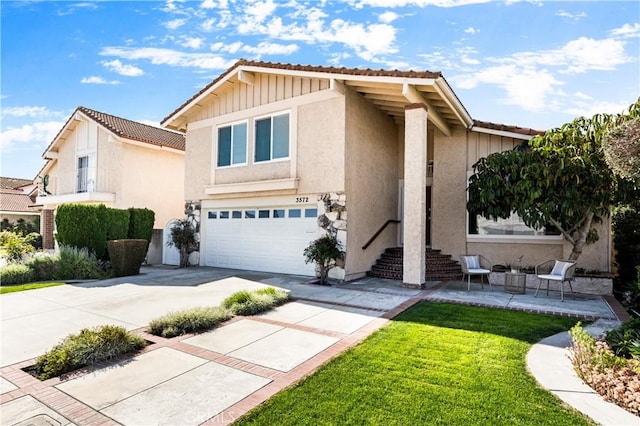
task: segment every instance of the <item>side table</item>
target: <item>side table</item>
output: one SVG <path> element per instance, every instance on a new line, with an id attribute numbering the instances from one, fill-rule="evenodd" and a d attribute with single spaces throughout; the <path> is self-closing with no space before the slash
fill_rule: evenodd
<path id="1" fill-rule="evenodd" d="M 504 292 L 512 294 L 526 294 L 526 273 L 519 273 L 505 272 L 504 277 L 505 277 L 504 286 Z"/>

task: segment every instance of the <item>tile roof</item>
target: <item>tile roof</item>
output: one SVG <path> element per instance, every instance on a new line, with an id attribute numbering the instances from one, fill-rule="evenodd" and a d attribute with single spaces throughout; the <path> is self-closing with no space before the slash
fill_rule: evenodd
<path id="1" fill-rule="evenodd" d="M 474 120 L 474 126 L 480 127 L 482 128 L 502 131 L 532 136 L 539 135 L 543 135 L 546 131 L 528 128 L 524 128 L 516 126 L 487 122 L 476 120 Z"/>
<path id="2" fill-rule="evenodd" d="M 85 114 L 117 135 L 129 139 L 160 146 L 164 146 L 184 151 L 185 147 L 185 137 L 183 133 L 162 129 L 97 111 L 81 106 L 76 109 Z"/>
<path id="3" fill-rule="evenodd" d="M 7 177 L 0 177 L 0 188 L 5 189 L 16 189 L 24 186 L 33 184 L 33 180 L 27 179 Z"/>
<path id="4" fill-rule="evenodd" d="M 317 72 L 350 76 L 356 75 L 360 76 L 418 78 L 435 79 L 443 77 L 440 72 L 420 71 L 383 70 L 365 69 L 338 67 L 332 67 L 292 64 L 255 61 L 240 59 L 236 63 L 194 95 L 168 115 L 160 122 L 163 123 L 205 92 L 210 88 L 223 79 L 237 68 L 241 66 L 250 66 L 275 69 L 308 72 Z"/>
<path id="5" fill-rule="evenodd" d="M 0 191 L 0 211 L 23 212 L 36 212 L 35 208 L 28 207 L 35 202 L 26 193 L 20 190 L 2 188 Z"/>

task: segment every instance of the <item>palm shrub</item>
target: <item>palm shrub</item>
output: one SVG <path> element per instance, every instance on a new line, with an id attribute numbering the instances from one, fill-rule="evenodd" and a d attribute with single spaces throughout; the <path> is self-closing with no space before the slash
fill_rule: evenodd
<path id="1" fill-rule="evenodd" d="M 320 276 L 320 284 L 326 285 L 328 274 L 330 270 L 337 266 L 337 261 L 343 261 L 345 257 L 345 253 L 342 249 L 340 243 L 334 235 L 325 235 L 313 241 L 304 251 L 305 263 L 315 262 Z"/>

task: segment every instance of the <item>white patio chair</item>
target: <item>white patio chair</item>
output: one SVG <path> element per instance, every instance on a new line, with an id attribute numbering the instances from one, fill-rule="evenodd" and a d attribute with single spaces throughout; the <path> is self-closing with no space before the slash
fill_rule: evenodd
<path id="1" fill-rule="evenodd" d="M 535 267 L 535 272 L 539 281 L 534 298 L 537 297 L 539 289 L 543 281 L 546 281 L 547 285 L 547 289 L 546 294 L 549 295 L 549 281 L 560 282 L 560 289 L 561 301 L 564 301 L 564 290 L 563 292 L 564 282 L 568 282 L 572 298 L 574 298 L 571 281 L 572 282 L 574 278 L 575 268 L 576 262 L 556 260 L 549 260 L 540 264 Z M 548 273 L 543 273 L 549 270 L 550 262 L 554 262 L 551 271 Z"/>
<path id="2" fill-rule="evenodd" d="M 460 255 L 460 261 L 463 273 L 463 281 L 466 274 L 468 287 L 468 291 L 470 291 L 470 279 L 471 275 L 480 275 L 481 281 L 481 288 L 484 289 L 483 281 L 483 277 L 490 274 L 493 266 L 491 262 L 485 257 L 481 255 Z M 488 278 L 488 283 L 492 292 L 492 286 Z"/>

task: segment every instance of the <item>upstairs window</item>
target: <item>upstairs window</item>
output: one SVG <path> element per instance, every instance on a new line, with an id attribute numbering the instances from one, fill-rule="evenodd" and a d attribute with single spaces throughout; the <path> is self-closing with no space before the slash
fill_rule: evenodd
<path id="1" fill-rule="evenodd" d="M 89 164 L 89 156 L 83 156 L 78 158 L 77 169 L 77 177 L 76 192 L 78 193 L 87 192 L 88 190 L 89 176 L 88 178 Z"/>
<path id="2" fill-rule="evenodd" d="M 224 167 L 234 165 L 247 164 L 247 123 L 244 122 L 218 128 L 218 146 L 217 167 Z"/>
<path id="3" fill-rule="evenodd" d="M 255 120 L 255 162 L 260 162 L 286 158 L 290 157 L 289 156 L 290 117 L 288 112 L 283 114 L 275 115 Z"/>

